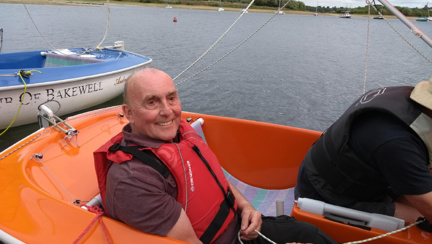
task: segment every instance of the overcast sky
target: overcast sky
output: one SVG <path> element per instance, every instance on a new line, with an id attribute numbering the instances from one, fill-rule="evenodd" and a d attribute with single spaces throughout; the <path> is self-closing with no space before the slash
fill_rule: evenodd
<path id="1" fill-rule="evenodd" d="M 360 6 L 366 6 L 366 4 L 365 0 L 297 0 L 303 2 L 308 6 L 316 6 L 316 5 L 320 6 L 339 7 L 343 7 L 354 8 Z M 426 0 L 423 1 L 419 0 L 387 0 L 388 2 L 394 6 L 397 6 L 414 8 L 415 7 L 422 8 L 429 2 Z M 379 0 L 375 0 L 376 3 L 379 4 Z M 432 0 L 431 1 L 431 5 L 428 6 L 432 6 Z"/>

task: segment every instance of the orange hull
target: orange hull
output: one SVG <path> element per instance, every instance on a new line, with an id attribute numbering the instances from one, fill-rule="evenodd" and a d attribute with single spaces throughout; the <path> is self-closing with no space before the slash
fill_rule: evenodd
<path id="1" fill-rule="evenodd" d="M 97 215 L 81 208 L 78 204 L 73 204 L 78 200 L 84 203 L 99 194 L 93 161 L 93 152 L 103 143 L 118 133 L 127 122 L 126 118 L 117 116 L 121 111 L 120 106 L 90 112 L 67 119 L 67 123 L 78 130 L 78 134 L 69 138 L 62 132 L 54 127 L 39 130 L 6 150 L 0 154 L 0 217 L 0 230 L 23 242 L 30 243 L 71 243 L 77 240 Z M 269 189 L 283 189 L 292 187 L 296 185 L 298 167 L 306 152 L 320 134 L 319 132 L 272 124 L 184 112 L 183 117 L 193 119 L 204 118 L 203 130 L 208 143 L 218 157 L 223 167 L 236 178 L 246 183 L 257 187 Z M 106 227 L 109 239 L 114 243 L 183 243 L 176 240 L 156 236 L 137 231 L 119 222 L 102 216 L 102 221 Z M 376 233 L 356 229 L 350 230 L 354 227 L 333 224 L 314 216 L 304 216 L 295 207 L 293 212 L 298 219 L 303 219 L 319 226 L 337 240 L 363 239 Z M 399 236 L 390 242 L 386 241 L 375 243 L 431 243 L 432 238 L 430 233 L 420 231 L 415 227 Z M 78 243 L 107 243 L 107 237 L 98 221 L 83 236 Z"/>

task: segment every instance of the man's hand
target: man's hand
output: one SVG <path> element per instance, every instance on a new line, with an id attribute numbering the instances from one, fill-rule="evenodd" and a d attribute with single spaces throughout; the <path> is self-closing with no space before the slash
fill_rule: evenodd
<path id="1" fill-rule="evenodd" d="M 251 206 L 249 207 L 243 208 L 241 212 L 241 224 L 240 235 L 242 240 L 252 240 L 258 237 L 258 233 L 255 230 L 261 231 L 262 220 L 260 212 L 256 210 Z"/>

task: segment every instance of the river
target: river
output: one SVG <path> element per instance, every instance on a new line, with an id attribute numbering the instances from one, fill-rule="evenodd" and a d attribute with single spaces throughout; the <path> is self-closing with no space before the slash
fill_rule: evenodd
<path id="1" fill-rule="evenodd" d="M 422 54 L 432 60 L 432 49 L 415 36 L 397 19 L 387 20 L 397 31 L 396 33 L 385 21 L 358 17 L 344 19 L 333 16 L 289 15 L 278 15 L 265 24 L 274 14 L 249 12 L 245 14 L 219 43 L 195 65 L 175 80 L 178 85 L 183 110 L 194 112 L 268 122 L 321 131 L 327 129 L 363 91 L 382 86 L 413 85 L 432 77 L 431 63 L 418 53 L 398 35 L 401 35 Z M 102 40 L 108 23 L 110 28 L 103 45 L 110 45 L 119 40 L 125 41 L 125 49 L 154 59 L 152 66 L 164 70 L 173 77 L 177 76 L 206 51 L 234 22 L 239 17 L 240 12 L 200 10 L 133 6 L 109 5 L 110 15 L 107 21 L 106 6 L 77 6 L 0 4 L 0 28 L 4 29 L 2 52 L 10 52 L 56 48 L 81 47 L 94 47 Z M 35 124 L 12 128 L 0 137 L 0 151 L 38 128 Z M 427 35 L 432 36 L 432 24 L 425 22 L 415 22 Z M 188 79 L 232 50 L 237 46 L 236 50 L 206 70 Z M 121 103 L 121 96 L 97 107 L 105 107 Z M 241 43 L 255 32 L 246 42 Z M 173 22 L 174 16 L 179 21 Z M 13 118 L 0 118 L 9 120 Z"/>

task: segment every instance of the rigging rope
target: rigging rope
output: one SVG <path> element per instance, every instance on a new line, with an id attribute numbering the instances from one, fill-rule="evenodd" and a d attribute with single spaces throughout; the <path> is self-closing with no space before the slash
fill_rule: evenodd
<path id="1" fill-rule="evenodd" d="M 230 51 L 228 52 L 217 60 L 201 70 L 189 77 L 177 83 L 175 83 L 175 85 L 179 85 L 184 82 L 190 79 L 203 72 L 222 60 L 236 50 L 253 36 L 258 32 L 266 25 L 276 16 L 278 15 L 278 12 L 275 12 L 266 22 L 239 44 Z M 174 80 L 180 76 L 182 74 L 189 69 L 195 64 L 212 49 L 235 24 L 240 18 L 248 9 L 253 2 L 254 0 L 248 5 L 248 6 L 244 12 L 243 10 L 240 16 L 228 29 L 210 48 L 193 63 L 173 79 Z M 291 0 L 288 0 L 280 9 L 280 12 L 289 2 L 290 4 Z"/>
<path id="2" fill-rule="evenodd" d="M 24 0 L 22 0 L 22 3 L 33 25 L 39 34 L 41 36 L 51 49 L 51 50 L 55 50 L 60 53 L 65 55 L 67 55 L 60 50 L 62 49 L 58 49 L 53 46 L 45 37 L 41 32 L 34 21 L 30 13 L 27 8 L 26 3 L 25 5 Z M 107 17 L 106 18 L 107 21 L 104 35 L 101 41 L 96 47 L 95 49 L 99 49 L 100 47 L 107 37 L 109 32 L 110 26 L 110 15 L 109 0 L 107 0 L 107 4 L 106 13 Z M 0 47 L 0 52 L 1 50 L 1 45 Z"/>
<path id="3" fill-rule="evenodd" d="M 363 90 L 362 94 L 364 94 L 366 91 L 366 84 L 367 76 L 368 58 L 369 47 L 370 37 L 369 39 L 370 33 L 370 5 L 368 5 L 368 16 L 367 33 L 366 49 L 365 60 L 364 77 Z"/>
<path id="4" fill-rule="evenodd" d="M 367 4 L 372 6 L 377 13 L 378 13 L 380 17 L 382 17 L 384 21 L 388 24 L 393 31 L 412 48 L 426 60 L 431 63 L 432 63 L 432 60 L 427 57 L 411 43 L 399 32 L 396 29 L 382 14 L 379 10 L 375 7 L 375 0 L 371 0 L 374 2 L 374 4 L 373 5 L 370 0 L 366 0 L 366 2 Z M 418 33 L 412 33 L 415 34 L 417 36 L 420 34 Z M 414 31 L 416 30 L 411 30 Z"/>
<path id="5" fill-rule="evenodd" d="M 184 70 L 179 74 L 175 77 L 172 79 L 175 80 L 181 75 L 192 67 L 198 62 L 206 55 L 219 43 L 221 39 L 225 37 L 225 36 L 233 27 L 240 19 L 245 13 L 253 3 L 256 0 L 252 0 L 245 10 L 246 11 L 242 11 L 240 15 L 234 22 L 222 35 L 222 36 L 217 39 L 202 55 Z"/>
<path id="6" fill-rule="evenodd" d="M 106 17 L 106 26 L 105 33 L 101 41 L 97 46 L 96 48 L 99 48 L 105 40 L 107 37 L 109 32 L 110 26 L 110 15 L 109 0 L 107 0 Z"/>
<path id="7" fill-rule="evenodd" d="M 44 37 L 34 21 L 30 13 L 27 8 L 26 3 L 25 5 L 24 0 L 22 0 L 22 3 L 29 17 L 35 28 L 38 32 L 39 34 L 51 48 L 51 49 L 56 50 L 56 48 L 54 48 L 52 44 Z"/>

